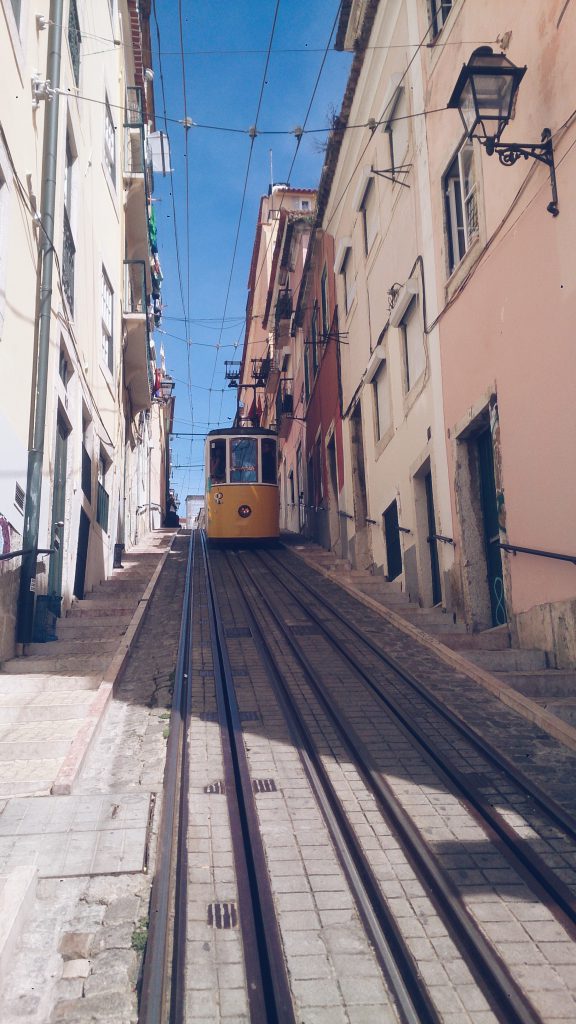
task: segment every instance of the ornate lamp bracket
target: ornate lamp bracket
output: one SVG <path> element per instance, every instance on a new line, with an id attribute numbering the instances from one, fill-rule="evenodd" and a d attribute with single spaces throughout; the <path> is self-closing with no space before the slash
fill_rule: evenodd
<path id="1" fill-rule="evenodd" d="M 508 144 L 488 139 L 484 144 L 488 155 L 496 153 L 501 164 L 505 166 L 512 166 L 521 158 L 527 159 L 532 158 L 549 166 L 552 201 L 547 206 L 548 212 L 555 216 L 559 214 L 556 177 L 553 152 L 552 133 L 547 127 L 542 133 L 541 142 L 537 144 Z"/>

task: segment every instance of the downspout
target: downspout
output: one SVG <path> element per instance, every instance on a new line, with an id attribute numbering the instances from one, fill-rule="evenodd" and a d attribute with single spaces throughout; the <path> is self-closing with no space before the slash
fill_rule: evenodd
<path id="1" fill-rule="evenodd" d="M 35 587 L 39 532 L 46 417 L 47 388 L 51 318 L 54 241 L 59 103 L 58 92 L 54 92 L 46 103 L 43 146 L 41 219 L 43 227 L 42 231 L 38 329 L 37 372 L 31 395 L 33 422 L 30 447 L 28 453 L 27 483 L 22 546 L 28 553 L 22 557 L 18 613 L 17 643 L 28 644 L 32 638 L 35 606 Z M 63 0 L 51 0 L 47 66 L 47 78 L 53 90 L 58 90 L 60 83 L 63 6 Z"/>

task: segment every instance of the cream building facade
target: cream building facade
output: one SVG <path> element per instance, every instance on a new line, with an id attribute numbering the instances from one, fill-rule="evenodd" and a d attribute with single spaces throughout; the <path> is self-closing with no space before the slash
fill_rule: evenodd
<path id="1" fill-rule="evenodd" d="M 155 401 L 164 367 L 155 352 L 152 333 L 161 316 L 160 269 L 151 203 L 153 179 L 148 153 L 153 120 L 148 22 L 149 3 L 122 0 L 93 4 L 83 0 L 54 0 L 33 5 L 27 0 L 0 0 L 4 87 L 0 104 L 0 344 L 6 371 L 15 386 L 5 389 L 0 405 L 0 429 L 4 441 L 0 453 L 0 517 L 3 555 L 30 546 L 30 522 L 37 519 L 37 548 L 53 550 L 31 568 L 36 636 L 41 639 L 53 616 L 110 573 L 115 559 L 149 529 L 162 524 L 166 493 L 166 451 L 172 403 Z M 22 571 L 19 557 L 1 563 L 2 624 L 0 659 L 12 656 L 15 639 L 16 593 Z M 29 475 L 30 450 L 37 448 L 40 473 Z M 45 402 L 44 432 L 39 429 Z M 47 265 L 52 254 L 51 282 Z M 46 136 L 53 140 L 44 153 Z"/>

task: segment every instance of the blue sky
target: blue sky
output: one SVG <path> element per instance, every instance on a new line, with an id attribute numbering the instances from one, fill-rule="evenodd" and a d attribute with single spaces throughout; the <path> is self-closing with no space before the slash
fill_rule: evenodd
<path id="1" fill-rule="evenodd" d="M 276 6 L 275 0 L 218 0 L 193 4 L 182 0 L 182 31 L 186 101 L 184 95 L 178 0 L 155 0 L 160 47 L 158 51 L 154 10 L 151 27 L 154 50 L 156 128 L 169 131 L 173 175 L 154 175 L 159 251 L 164 275 L 162 332 L 155 332 L 156 345 L 164 344 L 167 368 L 176 380 L 175 433 L 202 433 L 219 425 L 229 425 L 234 415 L 236 392 L 225 387 L 224 359 L 241 358 L 248 276 L 260 197 L 269 189 L 271 149 L 275 182 L 286 181 L 297 145 L 291 129 L 303 123 L 339 6 L 337 0 L 311 0 L 306 4 L 280 0 L 257 126 L 259 131 L 287 133 L 258 136 L 254 142 L 241 222 L 240 214 L 250 150 L 248 130 L 255 122 Z M 306 127 L 326 128 L 332 111 L 339 110 L 350 64 L 350 55 L 334 52 L 332 39 Z M 180 499 L 181 512 L 186 495 L 203 491 L 203 437 L 172 439 L 173 485 Z M 324 134 L 304 135 L 289 182 L 296 187 L 316 187 L 322 166 Z M 198 127 L 185 128 L 178 123 L 186 114 Z M 233 265 L 234 246 L 240 222 L 237 249 Z"/>

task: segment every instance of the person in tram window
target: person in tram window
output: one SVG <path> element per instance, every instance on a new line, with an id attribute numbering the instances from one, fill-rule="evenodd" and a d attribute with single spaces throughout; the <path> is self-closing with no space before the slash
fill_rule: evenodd
<path id="1" fill-rule="evenodd" d="M 226 482 L 226 444 L 225 440 L 218 440 L 211 443 L 210 454 L 210 484 L 220 484 Z"/>

